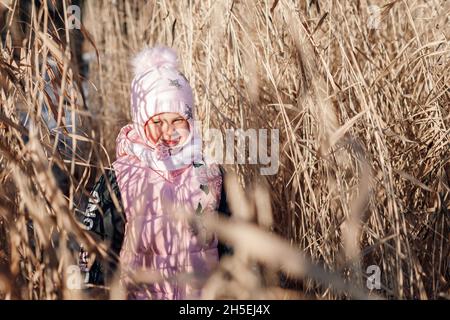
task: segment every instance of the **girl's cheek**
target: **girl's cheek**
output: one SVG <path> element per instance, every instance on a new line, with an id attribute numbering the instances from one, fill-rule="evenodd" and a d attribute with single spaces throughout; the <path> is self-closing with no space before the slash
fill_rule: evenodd
<path id="1" fill-rule="evenodd" d="M 190 131 L 188 130 L 184 130 L 180 133 L 182 142 L 183 142 L 188 138 Z"/>
<path id="2" fill-rule="evenodd" d="M 158 127 L 153 125 L 150 125 L 147 131 L 147 137 L 154 143 L 156 143 L 159 139 L 162 133 L 161 128 Z"/>

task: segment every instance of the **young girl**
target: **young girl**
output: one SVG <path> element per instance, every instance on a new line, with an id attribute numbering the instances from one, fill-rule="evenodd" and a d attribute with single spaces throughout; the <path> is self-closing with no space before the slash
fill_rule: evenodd
<path id="1" fill-rule="evenodd" d="M 200 139 L 194 130 L 194 102 L 192 90 L 186 78 L 178 71 L 176 53 L 171 49 L 165 47 L 145 48 L 133 60 L 135 74 L 131 88 L 131 113 L 133 123 L 122 128 L 116 140 L 117 159 L 112 165 L 113 169 L 100 178 L 91 194 L 88 207 L 81 217 L 83 223 L 96 239 L 107 242 L 109 260 L 89 261 L 89 254 L 82 248 L 80 252 L 80 268 L 88 274 L 90 283 L 109 284 L 118 264 L 121 285 L 125 288 L 129 299 L 174 299 L 199 298 L 202 291 L 189 282 L 180 281 L 176 276 L 183 273 L 206 274 L 215 267 L 220 256 L 231 251 L 201 225 L 174 218 L 174 213 L 180 216 L 192 213 L 199 217 L 220 213 L 229 215 L 223 185 L 223 169 L 217 165 L 208 165 L 202 160 Z M 137 283 L 133 277 L 142 272 L 158 272 L 165 280 L 155 283 Z"/>

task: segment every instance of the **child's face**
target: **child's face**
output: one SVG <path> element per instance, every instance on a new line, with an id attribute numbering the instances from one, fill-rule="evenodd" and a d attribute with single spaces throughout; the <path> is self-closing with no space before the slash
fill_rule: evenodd
<path id="1" fill-rule="evenodd" d="M 145 126 L 145 131 L 147 138 L 155 144 L 160 142 L 169 147 L 173 147 L 184 142 L 190 134 L 189 125 L 186 119 L 177 113 L 161 113 L 150 118 L 147 122 Z"/>

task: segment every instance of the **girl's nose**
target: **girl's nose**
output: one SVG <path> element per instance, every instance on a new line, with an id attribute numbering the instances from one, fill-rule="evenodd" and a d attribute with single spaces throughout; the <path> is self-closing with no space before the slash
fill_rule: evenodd
<path id="1" fill-rule="evenodd" d="M 170 138 L 173 134 L 174 130 L 174 128 L 173 126 L 169 124 L 165 124 L 162 129 L 163 133 L 163 138 L 168 139 L 166 138 Z"/>

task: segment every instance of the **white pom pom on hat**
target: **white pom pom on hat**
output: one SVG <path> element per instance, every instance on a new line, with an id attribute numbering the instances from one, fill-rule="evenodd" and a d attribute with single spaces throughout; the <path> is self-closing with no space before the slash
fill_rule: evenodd
<path id="1" fill-rule="evenodd" d="M 178 67 L 178 63 L 176 51 L 168 47 L 162 46 L 156 46 L 154 47 L 147 47 L 140 51 L 132 60 L 132 64 L 135 75 L 141 74 L 150 70 L 150 69 L 157 68 L 164 66 L 176 69 Z"/>

